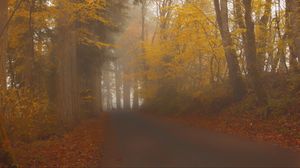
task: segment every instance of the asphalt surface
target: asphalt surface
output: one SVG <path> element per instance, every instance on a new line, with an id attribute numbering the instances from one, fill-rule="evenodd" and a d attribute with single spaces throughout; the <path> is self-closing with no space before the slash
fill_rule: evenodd
<path id="1" fill-rule="evenodd" d="M 109 113 L 110 120 L 104 151 L 104 156 L 103 167 L 135 167 L 139 168 L 146 167 L 273 167 L 299 167 L 300 159 L 300 154 L 274 145 L 260 143 L 241 138 L 213 132 L 203 129 L 197 129 L 185 127 L 180 125 L 163 123 L 157 120 L 139 114 L 131 113 L 118 113 Z"/>

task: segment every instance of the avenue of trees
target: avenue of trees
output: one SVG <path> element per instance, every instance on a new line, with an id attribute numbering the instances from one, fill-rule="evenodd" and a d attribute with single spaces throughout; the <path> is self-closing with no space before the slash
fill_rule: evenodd
<path id="1" fill-rule="evenodd" d="M 92 116 L 102 111 L 166 111 L 175 113 L 189 110 L 191 107 L 202 108 L 206 105 L 221 107 L 225 104 L 242 101 L 251 97 L 257 106 L 266 107 L 262 115 L 268 116 L 272 111 L 275 99 L 283 96 L 290 104 L 300 88 L 299 66 L 300 62 L 300 0 L 295 0 L 0 0 L 0 158 L 13 165 L 14 159 L 10 151 L 10 144 L 17 140 L 29 142 L 39 139 L 46 139 L 65 129 L 69 129 L 85 117 Z"/>

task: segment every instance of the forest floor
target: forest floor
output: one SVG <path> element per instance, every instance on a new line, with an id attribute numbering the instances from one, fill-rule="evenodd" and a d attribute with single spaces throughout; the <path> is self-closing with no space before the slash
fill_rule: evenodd
<path id="1" fill-rule="evenodd" d="M 83 121 L 77 126 L 72 130 L 61 137 L 52 138 L 48 140 L 36 141 L 30 144 L 19 144 L 14 147 L 14 152 L 18 164 L 21 168 L 24 167 L 99 167 L 101 163 L 101 159 L 103 154 L 103 143 L 104 139 L 103 135 L 104 129 L 104 123 L 106 120 L 104 115 L 102 115 L 94 119 L 90 119 Z"/>
<path id="2" fill-rule="evenodd" d="M 170 122 L 183 124 L 191 127 L 198 128 L 203 128 L 232 135 L 234 135 L 262 142 L 268 142 L 297 151 L 300 151 L 300 116 L 283 116 L 271 117 L 267 119 L 264 119 L 255 115 L 247 114 L 236 114 L 229 111 L 224 112 L 210 115 L 198 113 L 187 113 L 179 115 L 165 115 L 161 118 L 166 122 Z"/>

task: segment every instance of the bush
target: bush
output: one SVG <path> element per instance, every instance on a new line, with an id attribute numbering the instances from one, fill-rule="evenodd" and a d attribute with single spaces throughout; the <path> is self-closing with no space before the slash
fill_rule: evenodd
<path id="1" fill-rule="evenodd" d="M 201 92 L 195 99 L 194 105 L 195 103 L 195 108 L 197 108 L 199 109 L 201 113 L 217 113 L 221 111 L 224 108 L 228 106 L 233 103 L 233 99 L 230 93 L 230 89 L 226 86 L 222 85 L 223 86 L 217 86 L 205 89 L 205 91 Z"/>
<path id="2" fill-rule="evenodd" d="M 35 95 L 26 89 L 11 89 L 2 92 L 2 109 L 5 127 L 10 136 L 12 140 L 20 140 L 25 142 L 29 142 L 38 139 L 44 139 L 54 134 L 56 134 L 58 125 L 58 120 L 57 116 L 54 112 L 50 110 L 48 100 L 46 94 Z"/>

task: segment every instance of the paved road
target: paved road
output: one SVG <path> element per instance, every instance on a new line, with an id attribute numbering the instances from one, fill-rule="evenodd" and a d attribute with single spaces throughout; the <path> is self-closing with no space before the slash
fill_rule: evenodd
<path id="1" fill-rule="evenodd" d="M 110 113 L 110 127 L 107 136 L 107 143 L 105 147 L 103 167 L 193 167 L 296 167 L 300 160 L 299 154 L 297 153 L 268 144 L 262 144 L 251 142 L 247 140 L 223 134 L 211 132 L 207 130 L 203 130 L 188 128 L 178 125 L 165 124 L 141 115 L 130 113 Z"/>

